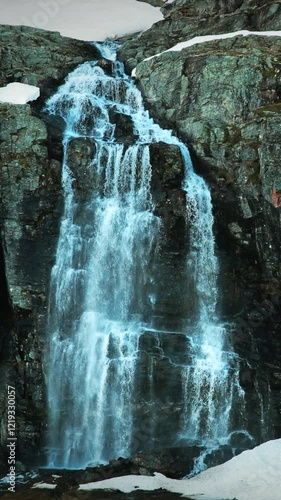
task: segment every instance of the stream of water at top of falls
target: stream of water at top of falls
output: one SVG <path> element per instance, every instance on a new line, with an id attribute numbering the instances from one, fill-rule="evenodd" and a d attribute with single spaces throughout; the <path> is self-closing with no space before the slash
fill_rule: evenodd
<path id="1" fill-rule="evenodd" d="M 55 95 L 50 98 L 46 107 L 50 114 L 61 116 L 65 120 L 63 169 L 62 178 L 65 200 L 64 213 L 61 224 L 55 264 L 51 274 L 48 327 L 50 339 L 50 348 L 47 362 L 49 418 L 49 466 L 74 468 L 103 463 L 120 456 L 127 457 L 132 453 L 132 439 L 134 428 L 134 413 L 138 398 L 135 388 L 138 371 L 138 350 L 140 336 L 149 322 L 146 314 L 147 302 L 157 295 L 157 286 L 151 272 L 157 253 L 161 219 L 154 214 L 150 187 L 152 172 L 149 146 L 153 143 L 163 142 L 180 148 L 185 169 L 185 174 L 182 188 L 186 195 L 186 217 L 190 221 L 189 246 L 186 267 L 186 279 L 192 276 L 197 304 L 191 335 L 192 362 L 181 367 L 183 408 L 177 433 L 179 437 L 206 443 L 226 439 L 231 430 L 230 423 L 234 399 L 243 408 L 243 391 L 239 384 L 238 362 L 230 347 L 226 348 L 224 327 L 216 317 L 218 265 L 214 245 L 212 205 L 210 192 L 204 180 L 195 173 L 186 146 L 168 130 L 164 130 L 153 121 L 144 107 L 141 94 L 130 77 L 125 74 L 122 64 L 116 60 L 110 44 L 98 45 L 104 56 L 111 60 L 113 69 L 111 76 L 95 62 L 84 63 L 71 73 Z M 90 198 L 82 203 L 76 195 L 75 180 L 70 165 L 70 146 L 76 139 L 86 139 L 94 144 L 94 153 L 87 166 L 87 172 L 95 174 L 95 180 Z M 111 110 L 130 117 L 133 123 L 135 143 L 126 146 L 115 141 L 114 132 L 116 127 L 111 118 Z"/>

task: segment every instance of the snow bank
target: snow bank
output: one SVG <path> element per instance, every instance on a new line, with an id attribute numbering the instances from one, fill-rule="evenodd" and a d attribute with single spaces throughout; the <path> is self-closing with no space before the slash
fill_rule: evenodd
<path id="1" fill-rule="evenodd" d="M 38 87 L 26 84 L 20 83 L 9 83 L 6 87 L 0 88 L 0 102 L 10 103 L 15 104 L 25 104 L 29 102 L 37 99 L 40 95 L 40 90 Z"/>
<path id="2" fill-rule="evenodd" d="M 83 40 L 92 41 L 102 41 L 106 39 L 148 29 L 153 23 L 158 21 L 163 18 L 159 8 L 153 7 L 151 5 L 134 0 L 15 0 L 1 2 L 1 24 L 24 25 L 48 30 L 59 31 L 62 35 Z"/>
<path id="3" fill-rule="evenodd" d="M 53 490 L 55 489 L 57 485 L 56 484 L 52 484 L 40 482 L 41 483 L 37 483 L 32 486 L 32 489 L 46 489 Z"/>
<path id="4" fill-rule="evenodd" d="M 168 52 L 179 51 L 197 44 L 205 43 L 210 41 L 217 40 L 232 38 L 238 36 L 247 36 L 251 35 L 266 36 L 270 36 L 270 37 L 274 36 L 281 37 L 281 31 L 262 31 L 258 32 L 245 30 L 239 30 L 241 31 L 227 33 L 223 34 L 213 35 L 198 36 L 191 39 L 187 41 L 181 42 L 172 47 L 171 48 L 144 59 L 144 62 L 160 56 L 163 54 Z M 136 75 L 136 67 L 132 71 L 131 75 L 134 76 Z"/>
<path id="5" fill-rule="evenodd" d="M 252 450 L 246 451 L 226 463 L 210 469 L 189 480 L 176 480 L 170 479 L 159 473 L 155 473 L 154 477 L 142 476 L 125 476 L 94 483 L 84 484 L 78 488 L 82 491 L 90 491 L 100 489 L 106 489 L 119 490 L 128 493 L 137 489 L 152 491 L 160 488 L 187 496 L 194 495 L 202 500 L 222 499 L 253 500 L 276 500 L 281 499 L 281 493 L 280 489 L 281 479 L 281 439 L 264 443 Z"/>
<path id="6" fill-rule="evenodd" d="M 166 51 L 164 52 L 176 51 L 180 51 L 185 48 L 189 47 L 195 44 L 204 43 L 209 41 L 216 40 L 232 38 L 236 36 L 246 36 L 250 35 L 267 36 L 281 36 L 281 31 L 263 31 L 259 32 L 244 30 L 239 30 L 241 31 L 227 33 L 223 34 L 199 36 L 187 41 L 179 43 L 174 46 Z M 156 56 L 151 56 L 154 57 Z"/>

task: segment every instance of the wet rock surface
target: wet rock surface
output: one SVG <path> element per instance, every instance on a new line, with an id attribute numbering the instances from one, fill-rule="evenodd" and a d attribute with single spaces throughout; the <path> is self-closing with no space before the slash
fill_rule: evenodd
<path id="1" fill-rule="evenodd" d="M 1 122 L 0 128 L 1 140 L 0 180 L 1 188 L 1 212 L 0 221 L 3 258 L 1 262 L 2 278 L 1 286 L 6 292 L 1 305 L 1 315 L 5 321 L 1 327 L 1 334 L 5 341 L 3 352 L 5 361 L 0 380 L 3 399 L 1 407 L 2 421 L 2 430 L 1 439 L 4 446 L 7 436 L 7 385 L 16 387 L 17 399 L 17 431 L 20 437 L 18 450 L 24 458 L 30 447 L 34 448 L 34 459 L 37 460 L 44 429 L 46 406 L 44 394 L 45 383 L 42 371 L 42 365 L 45 341 L 44 334 L 48 286 L 50 269 L 54 262 L 62 204 L 60 179 L 61 173 L 61 163 L 48 156 L 48 136 L 45 124 L 38 117 L 33 116 L 29 105 L 19 106 L 1 104 L 0 108 Z M 2 446 L 2 451 L 6 452 L 6 447 Z"/>

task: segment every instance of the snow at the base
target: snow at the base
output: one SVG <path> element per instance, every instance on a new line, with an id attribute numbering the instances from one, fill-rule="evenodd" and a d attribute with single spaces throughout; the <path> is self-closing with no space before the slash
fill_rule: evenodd
<path id="1" fill-rule="evenodd" d="M 88 491 L 99 489 L 106 489 L 119 490 L 128 493 L 137 489 L 152 491 L 160 488 L 187 496 L 193 495 L 202 500 L 220 499 L 255 500 L 276 500 L 281 499 L 281 439 L 264 443 L 252 450 L 246 451 L 222 465 L 208 469 L 192 479 L 180 480 L 170 479 L 159 473 L 155 473 L 154 477 L 142 476 L 125 476 L 94 483 L 80 485 L 79 490 Z"/>
<path id="2" fill-rule="evenodd" d="M 200 44 L 215 40 L 218 40 L 232 38 L 238 36 L 246 36 L 253 35 L 275 37 L 273 36 L 280 37 L 281 35 L 281 31 L 258 31 L 260 32 L 245 30 L 241 30 L 239 31 L 222 34 L 213 35 L 197 36 L 187 41 L 181 42 L 172 47 L 171 48 L 144 59 L 144 61 L 148 61 L 152 59 L 160 56 L 168 52 L 173 52 L 173 51 L 177 52 L 192 46 L 196 44 Z M 132 71 L 132 76 L 136 76 L 136 67 Z"/>
<path id="3" fill-rule="evenodd" d="M 1 2 L 1 24 L 22 25 L 45 29 L 48 30 L 58 31 L 64 36 L 90 41 L 102 41 L 107 38 L 111 38 L 148 29 L 152 24 L 164 18 L 159 8 L 153 7 L 149 4 L 134 0 L 15 0 Z"/>
<path id="4" fill-rule="evenodd" d="M 4 103 L 21 104 L 25 104 L 29 102 L 37 99 L 40 95 L 40 90 L 38 87 L 26 84 L 14 82 L 7 85 L 7 86 L 0 88 L 0 102 Z"/>
<path id="5" fill-rule="evenodd" d="M 37 483 L 32 486 L 32 489 L 46 489 L 53 490 L 55 489 L 57 485 L 56 484 L 52 484 L 40 482 L 41 483 Z"/>

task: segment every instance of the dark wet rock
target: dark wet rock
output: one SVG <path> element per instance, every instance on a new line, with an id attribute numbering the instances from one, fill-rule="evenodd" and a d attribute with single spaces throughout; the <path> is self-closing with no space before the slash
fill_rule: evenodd
<path id="1" fill-rule="evenodd" d="M 44 382 L 42 370 L 42 360 L 44 348 L 44 339 L 42 332 L 46 310 L 46 301 L 50 270 L 54 261 L 62 204 L 60 180 L 61 163 L 48 156 L 48 133 L 44 122 L 32 115 L 29 105 L 21 106 L 0 104 L 1 124 L 0 128 L 1 140 L 0 182 L 1 186 L 1 216 L 0 220 L 5 271 L 2 286 L 6 286 L 7 300 L 9 307 L 9 327 L 5 334 L 7 338 L 7 353 L 6 376 L 0 381 L 3 385 L 2 393 L 6 395 L 6 384 L 16 387 L 17 405 L 17 431 L 20 436 L 18 452 L 24 460 L 27 449 L 34 447 L 35 461 L 38 457 L 38 444 L 42 439 L 46 405 L 44 395 Z M 2 443 L 6 442 L 6 433 L 2 433 Z M 3 423 L 7 416 L 3 413 Z M 4 404 L 2 411 L 8 407 Z"/>
<path id="2" fill-rule="evenodd" d="M 57 494 L 49 490 L 35 490 L 21 492 L 14 495 L 13 493 L 4 494 L 2 498 L 8 498 L 12 500 L 51 500 L 55 499 L 60 500 L 74 500 L 72 499 L 86 500 L 143 500 L 144 497 L 150 500 L 176 500 L 182 498 L 182 495 L 174 493 L 161 489 L 150 492 L 151 491 L 139 491 L 137 490 L 130 493 L 122 493 L 117 491 L 103 490 L 97 490 L 90 492 L 79 491 L 75 489 L 62 494 Z"/>
<path id="3" fill-rule="evenodd" d="M 151 475 L 155 472 L 158 472 L 167 476 L 168 477 L 176 479 L 180 479 L 184 477 L 192 471 L 194 466 L 194 459 L 197 458 L 203 449 L 201 446 L 188 446 L 190 447 L 172 448 L 161 450 L 150 450 L 141 452 L 132 458 L 133 469 L 136 468 L 138 474 L 147 475 Z"/>
<path id="4" fill-rule="evenodd" d="M 47 126 L 48 132 L 48 153 L 51 158 L 53 158 L 61 163 L 63 159 L 63 135 L 65 128 L 65 122 L 61 117 L 57 116 L 50 115 L 45 112 L 41 113 L 41 118 Z"/>
<path id="5" fill-rule="evenodd" d="M 103 58 L 98 61 L 97 66 L 101 67 L 105 73 L 111 75 L 112 73 L 112 61 Z"/>
<path id="6" fill-rule="evenodd" d="M 182 181 L 184 177 L 185 169 L 182 157 L 181 152 L 178 146 L 171 145 L 160 142 L 151 144 L 150 149 L 150 159 L 152 167 L 151 190 L 153 199 L 155 206 L 155 213 L 163 219 L 163 230 L 165 233 L 162 237 L 164 241 L 160 244 L 167 249 L 169 246 L 177 247 L 177 251 L 181 251 L 186 254 L 187 240 L 187 236 L 186 226 L 188 221 L 186 219 L 186 199 L 185 194 L 182 189 Z"/>
<path id="7" fill-rule="evenodd" d="M 143 498 L 147 498 L 151 500 L 165 499 L 166 500 L 174 500 L 182 498 L 183 496 L 160 489 L 152 492 L 148 491 L 140 491 L 136 490 L 130 493 L 121 493 L 117 491 L 103 490 L 105 491 L 96 490 L 93 492 L 71 491 L 69 494 L 65 494 L 62 498 L 62 500 L 71 500 L 76 498 L 80 500 L 105 500 L 109 499 L 118 500 L 143 500 Z"/>
<path id="8" fill-rule="evenodd" d="M 132 144 L 136 142 L 137 136 L 134 132 L 134 125 L 131 116 L 121 113 L 113 106 L 109 111 L 109 115 L 110 121 L 114 126 L 115 124 L 114 137 L 117 143 Z"/>
<path id="9" fill-rule="evenodd" d="M 96 150 L 95 146 L 92 140 L 85 138 L 79 138 L 71 140 L 68 148 L 66 161 L 70 168 L 73 176 L 73 185 L 75 188 L 76 195 L 79 200 L 89 197 L 92 193 L 98 189 L 99 178 L 95 168 L 91 168 Z"/>

